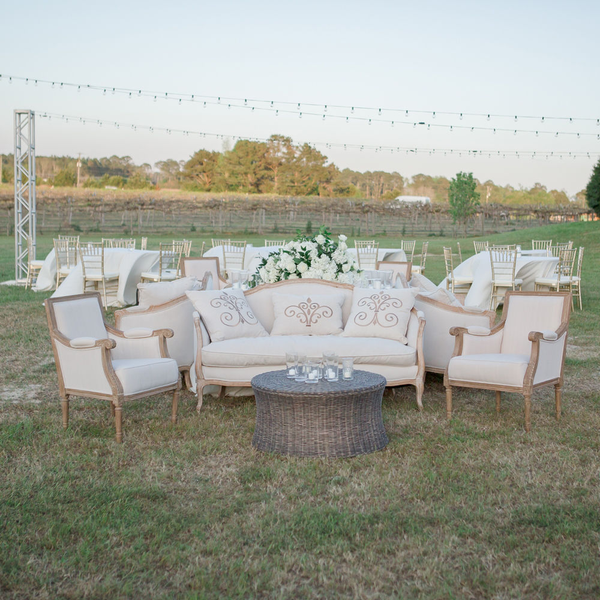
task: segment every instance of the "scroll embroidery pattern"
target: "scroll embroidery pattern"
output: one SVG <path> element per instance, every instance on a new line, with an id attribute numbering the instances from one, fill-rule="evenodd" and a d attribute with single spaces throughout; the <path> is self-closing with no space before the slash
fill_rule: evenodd
<path id="1" fill-rule="evenodd" d="M 305 301 L 299 302 L 299 304 L 286 307 L 284 311 L 284 315 L 291 318 L 295 317 L 299 319 L 300 323 L 310 327 L 318 322 L 322 318 L 329 318 L 333 316 L 333 311 L 331 307 L 321 305 L 312 301 L 310 297 Z"/>
<path id="2" fill-rule="evenodd" d="M 392 312 L 386 312 L 389 308 L 396 309 L 402 308 L 403 304 L 398 298 L 392 298 L 388 293 L 378 293 L 362 299 L 357 303 L 357 306 L 366 309 L 356 314 L 354 318 L 354 323 L 359 326 L 366 327 L 372 325 L 378 325 L 385 328 L 395 327 L 399 322 L 398 316 Z"/>
<path id="3" fill-rule="evenodd" d="M 258 322 L 244 298 L 240 298 L 223 292 L 218 298 L 213 299 L 210 303 L 211 307 L 224 310 L 220 316 L 220 320 L 224 326 L 234 327 L 240 324 L 248 324 L 253 325 Z"/>

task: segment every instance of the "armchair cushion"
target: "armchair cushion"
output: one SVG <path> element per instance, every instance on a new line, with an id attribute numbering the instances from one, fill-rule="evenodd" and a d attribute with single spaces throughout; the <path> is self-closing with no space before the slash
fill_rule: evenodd
<path id="1" fill-rule="evenodd" d="M 523 354 L 476 354 L 458 356 L 451 359 L 448 366 L 448 376 L 450 380 L 464 381 L 494 385 L 502 385 L 522 387 L 530 356 Z"/>
<path id="2" fill-rule="evenodd" d="M 274 293 L 272 297 L 275 320 L 270 335 L 331 335 L 340 334 L 343 330 L 342 308 L 345 298 L 343 293 L 320 295 L 299 295 Z"/>
<path id="3" fill-rule="evenodd" d="M 163 304 L 181 296 L 187 291 L 200 290 L 201 286 L 200 282 L 194 277 L 184 277 L 173 281 L 150 283 L 142 283 L 138 284 L 139 298 L 139 305 L 145 307 L 153 306 Z"/>
<path id="4" fill-rule="evenodd" d="M 241 289 L 225 289 L 212 291 L 188 291 L 186 294 L 200 315 L 213 342 L 239 338 L 251 338 L 268 336 L 267 332 L 255 316 L 246 299 Z"/>
<path id="5" fill-rule="evenodd" d="M 176 361 L 172 359 L 163 359 L 165 358 L 151 359 L 146 358 L 142 359 L 127 359 L 113 360 L 112 362 L 115 373 L 122 385 L 125 396 L 142 393 L 161 387 L 170 385 L 177 382 L 180 376 Z"/>
<path id="6" fill-rule="evenodd" d="M 132 339 L 151 337 L 153 333 L 153 329 L 142 327 L 135 328 L 129 329 L 123 332 L 125 338 Z"/>
<path id="7" fill-rule="evenodd" d="M 558 336 L 556 332 L 551 330 L 546 330 L 541 332 L 543 336 L 543 339 L 547 341 L 553 341 L 558 339 Z"/>
<path id="8" fill-rule="evenodd" d="M 408 340 L 406 334 L 417 290 L 405 289 L 376 290 L 361 288 L 354 288 L 352 310 L 343 333 L 341 335 L 347 337 L 365 337 L 391 339 L 406 344 Z"/>
<path id="9" fill-rule="evenodd" d="M 76 348 L 89 348 L 94 347 L 96 342 L 96 338 L 88 337 L 80 337 L 71 340 L 71 347 Z"/>

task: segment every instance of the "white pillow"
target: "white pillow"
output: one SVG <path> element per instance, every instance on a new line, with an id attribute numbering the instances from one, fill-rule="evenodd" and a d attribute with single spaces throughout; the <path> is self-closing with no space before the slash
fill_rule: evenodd
<path id="1" fill-rule="evenodd" d="M 340 293 L 317 295 L 300 295 L 273 293 L 272 296 L 275 320 L 270 335 L 339 335 L 343 330 L 342 306 L 344 302 L 344 294 Z"/>
<path id="2" fill-rule="evenodd" d="M 269 335 L 255 316 L 247 302 L 242 290 L 230 288 L 221 290 L 185 292 L 198 312 L 208 331 L 210 337 L 213 342 L 223 341 L 228 339 L 262 337 Z"/>
<path id="3" fill-rule="evenodd" d="M 186 291 L 201 290 L 201 283 L 194 277 L 184 277 L 168 282 L 142 283 L 138 284 L 139 300 L 139 306 L 145 308 L 166 303 L 185 294 Z"/>
<path id="4" fill-rule="evenodd" d="M 410 287 L 418 289 L 425 292 L 435 292 L 438 288 L 434 283 L 422 274 L 414 273 L 411 278 L 410 283 Z"/>
<path id="5" fill-rule="evenodd" d="M 409 289 L 401 289 L 379 290 L 360 288 L 354 288 L 352 309 L 342 336 L 353 337 L 372 337 L 396 340 L 404 344 L 408 342 L 406 335 L 411 310 L 414 305 L 417 290 Z"/>

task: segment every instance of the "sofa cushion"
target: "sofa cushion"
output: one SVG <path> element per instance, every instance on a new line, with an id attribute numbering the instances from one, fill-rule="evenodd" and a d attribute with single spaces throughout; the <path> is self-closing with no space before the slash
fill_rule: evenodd
<path id="1" fill-rule="evenodd" d="M 422 274 L 417 273 L 413 273 L 409 284 L 411 288 L 416 288 L 424 292 L 433 292 L 439 287 Z"/>
<path id="2" fill-rule="evenodd" d="M 116 375 L 123 387 L 123 391 L 126 396 L 142 393 L 146 391 L 173 384 L 177 382 L 180 376 L 177 364 L 175 360 L 166 358 L 154 359 L 143 358 L 145 359 L 127 359 L 113 360 L 112 363 Z"/>
<path id="3" fill-rule="evenodd" d="M 184 277 L 173 281 L 149 283 L 142 283 L 138 284 L 139 302 L 139 306 L 144 307 L 148 307 L 163 304 L 184 295 L 186 291 L 201 290 L 201 283 L 194 277 Z"/>
<path id="4" fill-rule="evenodd" d="M 419 291 L 419 295 L 430 298 L 437 301 L 450 306 L 462 307 L 461 303 L 452 292 L 442 287 L 438 287 L 434 292 Z"/>
<path id="5" fill-rule="evenodd" d="M 275 320 L 271 332 L 271 336 L 288 335 L 334 335 L 339 334 L 343 331 L 342 308 L 345 298 L 342 293 L 335 293 L 316 295 L 301 295 L 274 293 L 272 297 Z"/>
<path id="6" fill-rule="evenodd" d="M 360 288 L 354 288 L 352 310 L 342 336 L 353 337 L 372 337 L 395 340 L 405 344 L 407 343 L 406 333 L 417 290 L 403 289 L 377 290 Z"/>
<path id="7" fill-rule="evenodd" d="M 471 382 L 515 386 L 522 387 L 530 356 L 523 354 L 478 354 L 458 356 L 451 359 L 448 366 L 448 375 L 451 380 L 467 381 Z"/>
<path id="8" fill-rule="evenodd" d="M 353 338 L 337 336 L 273 336 L 262 338 L 227 340 L 219 342 L 213 342 L 202 348 L 202 366 L 226 367 L 267 366 L 278 366 L 285 365 L 285 352 L 296 352 L 312 359 L 320 359 L 324 353 L 335 353 L 341 356 L 350 356 L 355 358 L 355 364 L 382 364 L 400 366 L 414 365 L 416 361 L 416 353 L 415 349 L 393 340 L 376 338 Z"/>
<path id="9" fill-rule="evenodd" d="M 211 341 L 215 342 L 238 338 L 251 338 L 269 336 L 263 326 L 257 319 L 247 302 L 242 289 L 225 289 L 225 290 L 185 292 L 200 315 L 208 331 Z"/>

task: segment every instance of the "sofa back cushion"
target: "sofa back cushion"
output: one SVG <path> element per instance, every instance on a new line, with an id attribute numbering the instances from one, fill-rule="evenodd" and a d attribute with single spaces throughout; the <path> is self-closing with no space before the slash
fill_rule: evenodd
<path id="1" fill-rule="evenodd" d="M 533 331 L 556 330 L 561 325 L 563 309 L 565 300 L 565 296 L 514 294 L 510 294 L 501 348 L 501 354 L 531 354 L 531 343 L 528 338 L 529 333 Z"/>
<path id="2" fill-rule="evenodd" d="M 339 293 L 302 295 L 274 293 L 272 296 L 275 320 L 270 335 L 339 335 L 343 330 L 343 323 L 342 308 L 345 298 L 343 293 Z"/>
<path id="3" fill-rule="evenodd" d="M 342 317 L 344 326 L 351 311 L 353 286 L 349 285 L 316 280 L 306 280 L 298 279 L 272 284 L 262 285 L 246 292 L 246 298 L 250 307 L 257 318 L 267 331 L 271 332 L 275 319 L 272 295 L 276 293 L 282 294 L 309 295 L 343 294 L 344 300 L 342 307 Z"/>
<path id="4" fill-rule="evenodd" d="M 242 290 L 238 289 L 226 289 L 222 290 L 185 292 L 198 312 L 208 331 L 211 341 L 215 342 L 238 338 L 261 337 L 268 335 L 261 323 L 257 319 L 247 301 Z"/>
<path id="5" fill-rule="evenodd" d="M 380 290 L 360 288 L 355 288 L 353 296 L 352 311 L 347 322 L 342 336 L 353 337 L 377 337 L 396 340 L 404 344 L 408 342 L 406 334 L 417 290 L 407 289 L 400 289 Z"/>
<path id="6" fill-rule="evenodd" d="M 142 283 L 138 284 L 139 302 L 139 306 L 144 307 L 148 307 L 163 304 L 184 295 L 186 291 L 201 290 L 201 285 L 196 277 L 184 277 L 173 281 L 150 283 Z"/>

